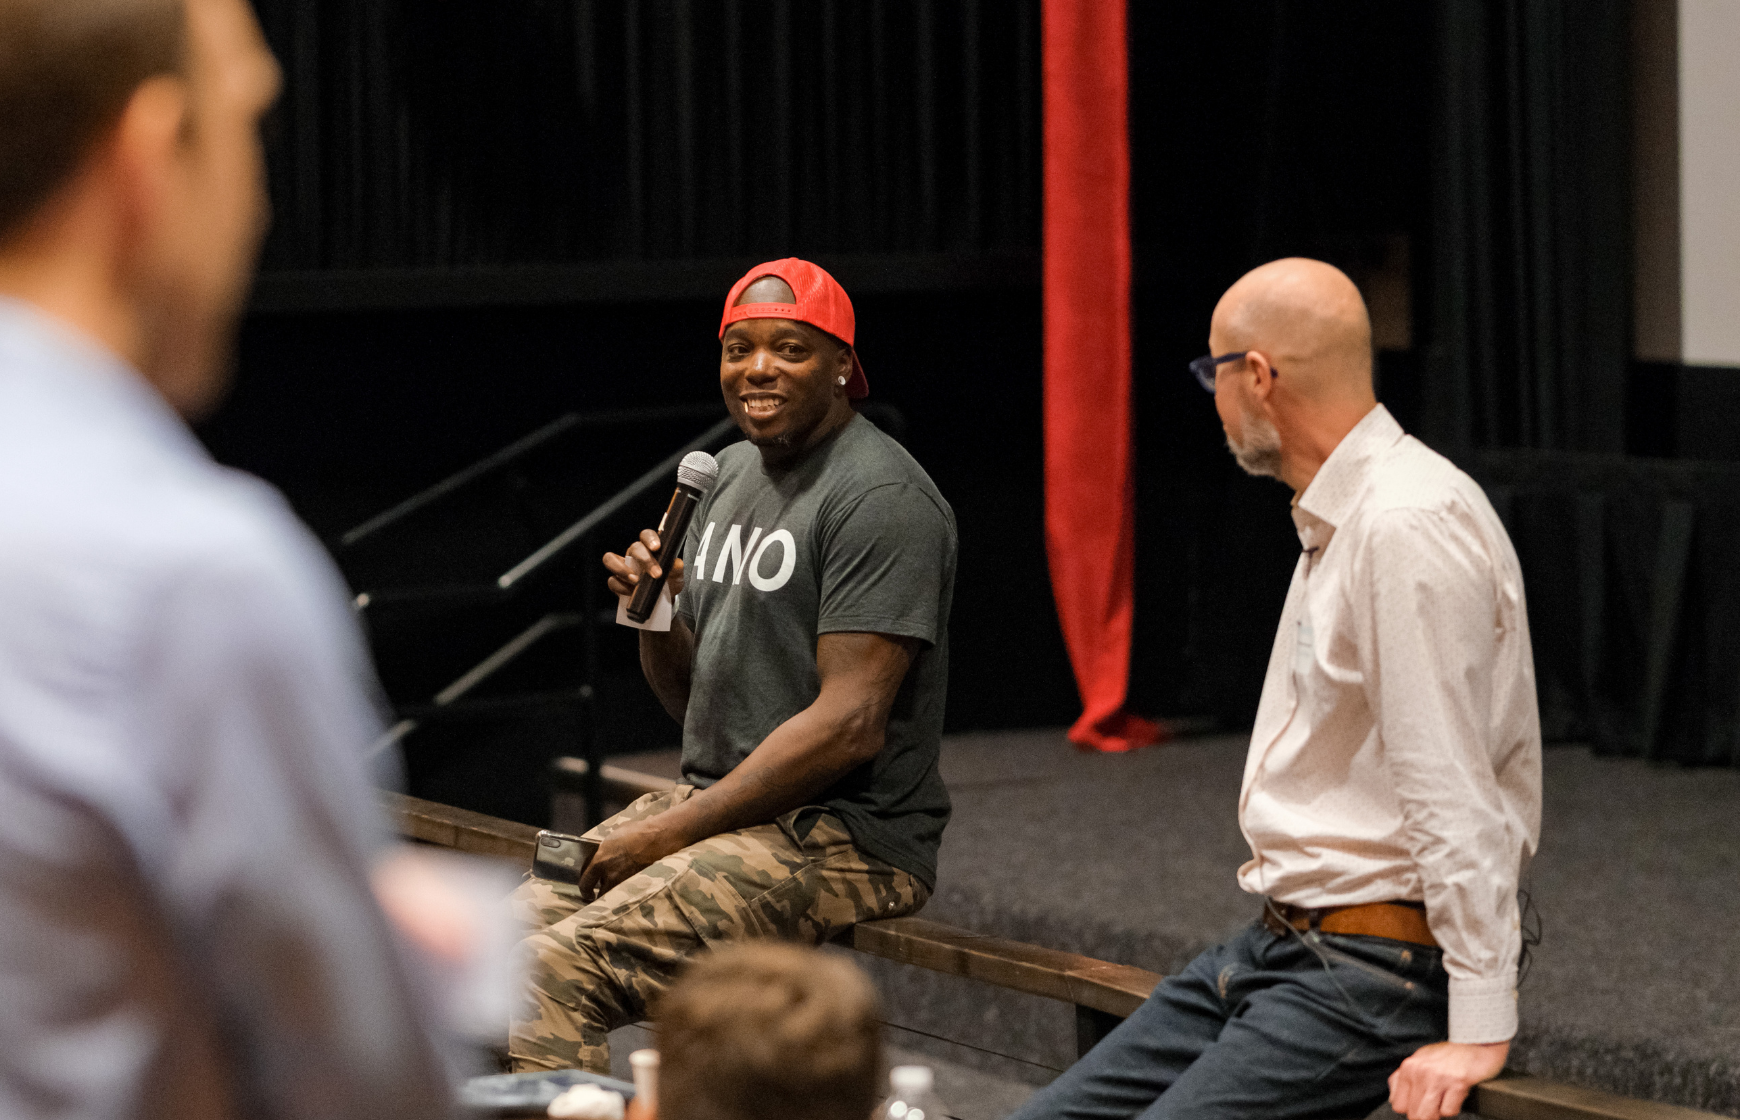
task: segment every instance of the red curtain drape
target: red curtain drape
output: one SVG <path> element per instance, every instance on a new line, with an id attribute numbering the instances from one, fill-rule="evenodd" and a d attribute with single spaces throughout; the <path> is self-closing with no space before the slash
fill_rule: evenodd
<path id="1" fill-rule="evenodd" d="M 1068 734 L 1083 747 L 1120 752 L 1157 741 L 1161 727 L 1125 711 L 1133 615 L 1134 495 L 1132 479 L 1128 86 L 1125 0 L 1043 0 L 1044 138 L 1044 402 L 1047 548 L 1055 600 L 1084 711 Z"/>

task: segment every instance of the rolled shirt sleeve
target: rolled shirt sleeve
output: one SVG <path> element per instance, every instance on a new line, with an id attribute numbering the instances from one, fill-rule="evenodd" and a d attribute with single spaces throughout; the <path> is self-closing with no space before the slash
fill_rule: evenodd
<path id="1" fill-rule="evenodd" d="M 1430 927 L 1442 948 L 1449 980 L 1449 1040 L 1462 1044 L 1510 1040 L 1517 1031 L 1516 973 L 1520 949 L 1517 885 L 1525 840 L 1510 824 L 1497 774 L 1503 744 L 1494 742 L 1492 680 L 1502 616 L 1495 566 L 1479 533 L 1458 510 L 1408 508 L 1380 513 L 1366 541 L 1372 596 L 1354 609 L 1369 610 L 1361 645 L 1368 698 L 1381 735 L 1384 763 L 1400 803 L 1406 841 L 1419 873 Z"/>

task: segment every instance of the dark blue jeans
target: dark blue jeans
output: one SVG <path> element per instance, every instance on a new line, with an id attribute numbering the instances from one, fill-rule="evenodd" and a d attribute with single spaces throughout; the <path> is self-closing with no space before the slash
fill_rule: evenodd
<path id="1" fill-rule="evenodd" d="M 1380 938 L 1310 933 L 1281 937 L 1255 923 L 1225 943 L 1200 955 L 1181 974 L 1166 979 L 1134 1014 L 1012 1116 L 1011 1120 L 1113 1120 L 1179 1118 L 1198 1120 L 1290 1120 L 1364 1116 L 1388 1098 L 1387 1077 L 1418 1047 L 1447 1037 L 1447 980 L 1440 951 Z"/>

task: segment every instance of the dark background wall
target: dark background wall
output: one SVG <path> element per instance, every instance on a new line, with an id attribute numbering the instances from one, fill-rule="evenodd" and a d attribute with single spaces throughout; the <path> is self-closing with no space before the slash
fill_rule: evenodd
<path id="1" fill-rule="evenodd" d="M 566 411 L 715 399 L 717 299 L 756 260 L 798 254 L 823 262 L 853 291 L 873 394 L 905 415 L 907 444 L 955 504 L 963 530 L 950 722 L 954 728 L 1065 723 L 1077 706 L 1050 603 L 1041 527 L 1038 0 L 837 0 L 691 3 L 684 0 L 255 0 L 289 80 L 268 147 L 276 216 L 230 402 L 202 430 L 216 455 L 276 482 L 327 536 Z M 1280 485 L 1241 476 L 1226 454 L 1210 400 L 1187 376 L 1218 294 L 1249 266 L 1290 253 L 1329 258 L 1360 281 L 1376 319 L 1381 397 L 1405 424 L 1458 454 L 1485 446 L 1671 452 L 1671 408 L 1639 406 L 1623 314 L 1578 355 L 1597 359 L 1621 444 L 1578 441 L 1591 424 L 1565 413 L 1566 362 L 1527 356 L 1628 281 L 1624 260 L 1578 258 L 1571 307 L 1496 316 L 1564 273 L 1564 253 L 1517 257 L 1510 247 L 1586 241 L 1591 222 L 1624 218 L 1625 3 L 1601 0 L 1581 23 L 1568 0 L 1415 4 L 1237 0 L 1215 5 L 1130 5 L 1139 473 L 1138 612 L 1131 701 L 1148 713 L 1240 725 L 1250 717 L 1296 545 Z M 1543 137 L 1562 133 L 1597 155 L 1535 173 Z M 1527 424 L 1492 393 L 1537 384 Z"/>
<path id="2" fill-rule="evenodd" d="M 1211 400 L 1184 372 L 1183 363 L 1205 351 L 1209 316 L 1221 293 L 1248 268 L 1278 257 L 1300 254 L 1330 260 L 1356 276 L 1376 310 L 1383 300 L 1380 394 L 1407 426 L 1414 423 L 1412 259 L 1427 252 L 1433 34 L 1430 6 L 1375 3 L 1312 5 L 1269 2 L 1207 5 L 1131 4 L 1131 93 L 1139 516 L 1137 638 L 1132 670 L 1132 702 L 1164 714 L 1211 714 L 1236 727 L 1254 712 L 1273 629 L 1298 550 L 1281 484 L 1243 476 L 1228 456 Z"/>
<path id="3" fill-rule="evenodd" d="M 791 243 L 816 253 L 967 252 L 1035 244 L 1039 214 L 1038 0 L 859 2 L 636 0 L 524 0 L 506 5 L 469 0 L 335 2 L 331 0 L 258 0 L 257 9 L 290 78 L 274 133 L 273 189 L 281 217 L 265 255 L 267 270 L 477 266 L 635 259 L 683 260 L 750 255 Z"/>

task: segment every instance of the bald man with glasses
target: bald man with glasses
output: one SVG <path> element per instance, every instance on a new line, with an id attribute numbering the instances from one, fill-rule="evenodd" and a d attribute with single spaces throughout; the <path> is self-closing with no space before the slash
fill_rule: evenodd
<path id="1" fill-rule="evenodd" d="M 1477 483 L 1405 432 L 1374 397 L 1369 322 L 1359 292 L 1343 273 L 1321 262 L 1289 258 L 1254 269 L 1225 293 L 1212 318 L 1209 353 L 1189 367 L 1214 398 L 1230 450 L 1243 470 L 1287 483 L 1302 549 L 1277 632 L 1249 750 L 1237 813 L 1252 856 L 1238 871 L 1239 886 L 1260 899 L 1261 918 L 1163 982 L 1135 1014 L 1016 1114 L 1016 1118 L 1277 1120 L 1364 1115 L 1384 1101 L 1412 1120 L 1456 1115 L 1472 1086 L 1501 1072 L 1517 1025 L 1518 875 L 1539 841 L 1540 734 L 1521 572 L 1505 531 Z"/>

